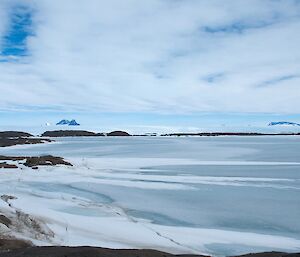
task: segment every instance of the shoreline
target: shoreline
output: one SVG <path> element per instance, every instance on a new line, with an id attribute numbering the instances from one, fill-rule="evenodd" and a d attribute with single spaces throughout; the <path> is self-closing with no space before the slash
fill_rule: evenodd
<path id="1" fill-rule="evenodd" d="M 156 133 L 146 134 L 131 134 L 125 131 L 114 131 L 106 133 L 102 132 L 99 133 L 85 130 L 53 130 L 49 131 L 46 131 L 39 135 L 34 136 L 26 132 L 14 131 L 0 131 L 0 147 L 4 147 L 8 146 L 30 144 L 37 144 L 49 142 L 53 142 L 55 138 L 74 137 L 104 137 L 102 138 L 109 137 L 170 137 L 217 137 L 230 136 L 251 137 L 274 136 L 300 136 L 300 132 L 290 132 L 272 133 L 250 132 L 196 132 L 190 133 L 186 132 L 174 133 L 166 133 L 160 134 Z"/>

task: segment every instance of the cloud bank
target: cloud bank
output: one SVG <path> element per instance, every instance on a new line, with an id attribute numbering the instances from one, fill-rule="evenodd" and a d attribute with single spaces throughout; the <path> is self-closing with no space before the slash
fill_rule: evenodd
<path id="1" fill-rule="evenodd" d="M 300 1 L 292 0 L 248 0 L 240 1 L 202 0 L 151 0 L 147 1 L 133 0 L 113 0 L 109 1 L 89 0 L 30 0 L 2 0 L 0 4 L 0 87 L 1 93 L 0 110 L 5 111 L 43 110 L 48 111 L 71 111 L 161 113 L 235 112 L 280 113 L 299 113 L 300 107 L 300 14 Z"/>

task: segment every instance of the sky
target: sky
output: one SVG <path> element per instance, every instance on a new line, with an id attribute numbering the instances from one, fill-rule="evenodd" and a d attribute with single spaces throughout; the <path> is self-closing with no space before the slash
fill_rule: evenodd
<path id="1" fill-rule="evenodd" d="M 300 0 L 149 0 L 145 1 L 135 0 L 0 0 L 0 128 L 32 126 L 42 127 L 48 122 L 54 124 L 63 118 L 70 119 L 74 118 L 85 127 L 89 127 L 95 130 L 128 129 L 135 132 L 221 130 L 251 130 L 265 126 L 271 121 L 287 121 L 300 122 Z"/>

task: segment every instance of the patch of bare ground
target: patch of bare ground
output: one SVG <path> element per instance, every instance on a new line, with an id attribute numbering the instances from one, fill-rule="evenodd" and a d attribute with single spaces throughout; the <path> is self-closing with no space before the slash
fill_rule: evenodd
<path id="1" fill-rule="evenodd" d="M 299 257 L 300 255 L 300 253 L 292 253 L 276 252 L 263 252 L 261 253 L 251 253 L 243 255 L 237 256 L 231 256 L 234 257 Z"/>
<path id="2" fill-rule="evenodd" d="M 12 169 L 19 168 L 17 166 L 13 164 L 9 164 L 5 162 L 0 162 L 0 168 Z"/>
<path id="3" fill-rule="evenodd" d="M 12 251 L 16 249 L 23 249 L 23 250 L 27 248 L 28 247 L 32 246 L 32 243 L 28 241 L 15 239 L 13 238 L 1 238 L 1 234 L 0 237 L 0 256 L 4 253 L 10 251 Z"/>
<path id="4" fill-rule="evenodd" d="M 0 257 L 17 257 L 15 256 L 22 257 L 171 257 L 175 256 L 180 257 L 199 257 L 202 255 L 174 255 L 158 251 L 152 250 L 116 250 L 103 248 L 89 247 L 59 247 L 53 246 L 55 247 L 31 247 L 23 249 L 18 249 L 8 252 L 0 253 Z"/>
<path id="5" fill-rule="evenodd" d="M 21 164 L 27 167 L 35 168 L 35 169 L 39 166 L 52 166 L 59 165 L 74 166 L 69 162 L 65 161 L 62 157 L 58 157 L 50 155 L 41 156 L 35 157 L 17 156 L 4 156 L 0 155 L 0 161 L 10 161 L 17 162 L 17 164 Z M 1 162 L 0 164 L 0 168 L 18 168 L 17 165 L 13 164 L 8 164 L 5 162 Z"/>
<path id="6" fill-rule="evenodd" d="M 7 252 L 0 252 L 0 257 L 203 257 L 203 255 L 174 255 L 167 253 L 153 250 L 143 249 L 138 250 L 134 249 L 112 249 L 92 247 L 71 247 L 53 246 L 51 247 L 28 247 L 17 249 Z M 237 257 L 299 257 L 300 255 L 299 253 L 290 254 L 286 253 L 278 252 L 264 252 L 266 253 L 246 254 L 248 255 L 236 256 Z"/>

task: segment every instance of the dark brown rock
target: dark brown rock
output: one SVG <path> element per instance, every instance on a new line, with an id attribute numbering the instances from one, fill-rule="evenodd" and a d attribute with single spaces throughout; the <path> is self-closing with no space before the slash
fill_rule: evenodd
<path id="1" fill-rule="evenodd" d="M 188 254 L 184 255 L 175 255 L 167 253 L 154 250 L 142 249 L 139 250 L 135 249 L 112 249 L 93 247 L 64 247 L 60 246 L 44 247 L 31 247 L 27 245 L 23 248 L 10 243 L 14 247 L 13 250 L 2 252 L 0 251 L 0 257 L 204 257 L 204 255 L 194 255 Z M 268 252 L 263 253 L 249 254 L 246 255 L 238 256 L 235 257 L 299 257 L 300 255 L 299 253 L 294 253 Z M 1 240 L 0 242 L 0 249 L 1 251 Z"/>
<path id="2" fill-rule="evenodd" d="M 124 131 L 113 131 L 109 133 L 107 133 L 107 136 L 132 136 L 130 134 Z"/>
<path id="3" fill-rule="evenodd" d="M 195 255 L 189 254 L 175 255 L 159 251 L 146 249 L 112 249 L 96 247 L 70 247 L 58 246 L 38 247 L 34 246 L 29 242 L 12 238 L 0 239 L 0 257 L 204 257 L 204 255 Z M 235 257 L 300 257 L 300 253 L 267 252 L 261 253 L 252 253 Z"/>
<path id="4" fill-rule="evenodd" d="M 74 166 L 69 162 L 65 161 L 62 157 L 58 157 L 50 155 L 40 156 L 35 157 L 17 156 L 4 156 L 0 155 L 0 161 L 3 160 L 8 161 L 6 160 L 15 161 L 24 161 L 24 165 L 28 167 L 33 167 L 31 168 L 37 169 L 37 166 L 52 166 L 59 165 Z M 0 168 L 18 168 L 16 165 L 12 164 L 7 164 L 6 162 L 2 162 L 1 164 L 0 162 Z"/>
<path id="5" fill-rule="evenodd" d="M 104 136 L 104 134 L 102 133 L 98 133 L 82 130 L 56 130 L 54 131 L 47 131 L 42 134 L 43 137 L 70 137 L 87 136 Z"/>
<path id="6" fill-rule="evenodd" d="M 23 249 L 17 249 L 12 251 L 0 253 L 0 257 L 17 257 L 15 256 L 22 257 L 176 257 L 174 256 L 181 257 L 200 257 L 203 255 L 174 255 L 158 251 L 152 250 L 138 250 L 124 249 L 118 250 L 102 248 L 92 247 L 28 247 Z"/>
<path id="7" fill-rule="evenodd" d="M 2 256 L 2 253 L 6 253 L 5 252 L 17 249 L 26 249 L 24 248 L 28 247 L 33 245 L 29 242 L 22 240 L 21 240 L 10 238 L 2 239 L 0 236 L 0 256 Z"/>
<path id="8" fill-rule="evenodd" d="M 0 164 L 0 168 L 6 168 L 10 169 L 12 168 L 15 169 L 13 168 L 18 168 L 16 165 L 12 164 L 8 164 L 5 162 L 1 162 Z"/>
<path id="9" fill-rule="evenodd" d="M 5 216 L 1 214 L 0 215 L 0 223 L 4 224 L 6 227 L 9 227 L 11 224 L 12 223 L 10 219 Z"/>
<path id="10" fill-rule="evenodd" d="M 61 157 L 57 157 L 49 155 L 45 155 L 47 156 L 33 157 L 26 157 L 26 162 L 23 164 L 28 167 L 45 166 L 65 165 L 69 166 L 73 166 L 72 164 L 66 161 Z"/>
<path id="11" fill-rule="evenodd" d="M 7 138 L 25 137 L 31 137 L 34 136 L 30 134 L 25 132 L 15 131 L 1 131 L 0 133 L 0 137 Z"/>
<path id="12" fill-rule="evenodd" d="M 6 156 L 0 155 L 0 161 L 4 161 L 2 160 L 6 161 L 4 160 L 19 161 L 23 160 L 27 157 L 17 156 Z"/>
<path id="13" fill-rule="evenodd" d="M 51 142 L 53 140 L 48 139 L 34 138 L 22 138 L 24 137 L 17 138 L 7 138 L 3 137 L 2 139 L 0 136 L 0 147 L 5 147 L 17 145 L 35 144 L 39 144 L 47 142 Z"/>

